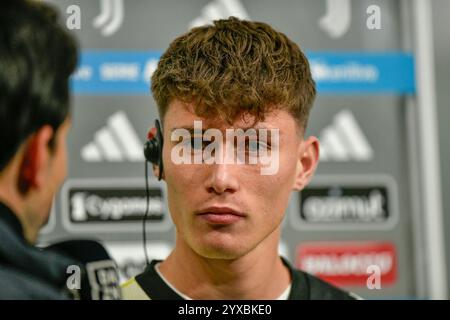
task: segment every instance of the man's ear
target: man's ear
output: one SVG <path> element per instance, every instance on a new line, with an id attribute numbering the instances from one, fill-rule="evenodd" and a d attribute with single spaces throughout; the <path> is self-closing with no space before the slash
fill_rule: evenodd
<path id="1" fill-rule="evenodd" d="M 315 137 L 312 136 L 302 142 L 299 148 L 299 152 L 296 171 L 296 178 L 294 184 L 293 189 L 299 191 L 305 188 L 306 185 L 310 182 L 317 167 L 319 159 L 319 140 Z"/>
<path id="2" fill-rule="evenodd" d="M 27 192 L 31 188 L 40 188 L 46 183 L 48 166 L 51 155 L 49 145 L 54 133 L 54 131 L 51 126 L 47 125 L 41 128 L 29 137 L 24 150 L 24 157 L 21 166 L 19 177 L 20 190 L 23 192 Z"/>

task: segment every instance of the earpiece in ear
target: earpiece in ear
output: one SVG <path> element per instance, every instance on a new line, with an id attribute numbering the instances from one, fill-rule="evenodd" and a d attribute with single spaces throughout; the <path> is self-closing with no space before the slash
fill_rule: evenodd
<path id="1" fill-rule="evenodd" d="M 150 130 L 147 135 L 147 139 L 144 145 L 144 154 L 146 161 L 158 166 L 159 168 L 159 173 L 158 180 L 161 180 L 163 172 L 162 150 L 163 146 L 163 137 L 161 128 L 159 120 L 155 120 L 155 127 Z"/>

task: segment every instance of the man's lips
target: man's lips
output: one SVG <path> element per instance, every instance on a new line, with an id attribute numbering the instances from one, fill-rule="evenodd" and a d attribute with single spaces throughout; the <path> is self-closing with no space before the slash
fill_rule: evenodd
<path id="1" fill-rule="evenodd" d="M 245 214 L 232 208 L 228 207 L 208 207 L 203 209 L 202 209 L 196 213 L 197 216 L 205 220 L 209 223 L 214 224 L 229 224 L 234 223 L 244 218 Z"/>

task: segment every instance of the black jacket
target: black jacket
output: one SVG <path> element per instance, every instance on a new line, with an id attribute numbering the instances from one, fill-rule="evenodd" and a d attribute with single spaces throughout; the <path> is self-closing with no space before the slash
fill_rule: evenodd
<path id="1" fill-rule="evenodd" d="M 291 275 L 292 283 L 291 289 L 288 300 L 353 300 L 360 299 L 359 297 L 329 284 L 310 274 L 293 268 L 288 261 L 282 258 L 283 262 L 288 269 Z M 155 265 L 162 261 L 156 260 L 152 260 L 143 273 L 131 279 L 122 286 L 122 291 L 124 299 L 129 300 L 142 300 L 146 299 L 159 300 L 182 300 L 183 298 L 170 288 L 167 284 L 159 275 L 155 269 Z"/>
<path id="2" fill-rule="evenodd" d="M 66 290 L 67 266 L 74 263 L 67 258 L 50 252 L 44 252 L 33 246 L 27 243 L 23 235 L 23 229 L 16 215 L 4 204 L 0 203 L 0 299 L 69 299 L 70 295 L 68 290 Z"/>

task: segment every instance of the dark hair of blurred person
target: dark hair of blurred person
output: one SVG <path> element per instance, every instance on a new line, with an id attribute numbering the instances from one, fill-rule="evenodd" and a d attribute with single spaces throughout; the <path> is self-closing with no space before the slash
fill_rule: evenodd
<path id="1" fill-rule="evenodd" d="M 70 125 L 69 90 L 69 78 L 77 64 L 77 43 L 59 21 L 57 12 L 49 6 L 38 1 L 8 0 L 0 2 L 0 284 L 0 299 L 58 299 L 66 297 L 63 293 L 67 274 L 65 268 L 67 262 L 62 257 L 41 252 L 33 246 L 40 230 L 48 220 L 54 196 L 65 178 L 67 169 L 66 138 Z"/>

